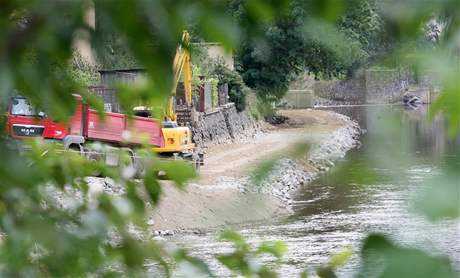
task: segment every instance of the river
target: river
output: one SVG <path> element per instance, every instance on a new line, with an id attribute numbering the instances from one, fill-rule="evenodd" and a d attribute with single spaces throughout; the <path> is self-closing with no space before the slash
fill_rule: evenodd
<path id="1" fill-rule="evenodd" d="M 288 252 L 285 257 L 284 262 L 278 271 L 282 277 L 297 277 L 300 272 L 307 268 L 311 274 L 319 266 L 327 262 L 329 257 L 347 247 L 353 248 L 355 254 L 338 272 L 339 277 L 352 277 L 359 267 L 359 250 L 361 240 L 374 231 L 384 233 L 401 245 L 421 248 L 431 253 L 447 255 L 456 269 L 460 269 L 460 221 L 448 219 L 432 222 L 414 208 L 415 198 L 428 186 L 431 179 L 444 175 L 443 171 L 448 167 L 460 168 L 460 137 L 448 139 L 446 122 L 440 117 L 428 122 L 426 114 L 429 107 L 422 107 L 417 110 L 407 110 L 399 106 L 336 108 L 337 111 L 348 115 L 359 122 L 362 128 L 368 131 L 361 137 L 362 147 L 351 151 L 331 170 L 312 183 L 305 186 L 298 192 L 294 204 L 294 214 L 286 219 L 280 219 L 270 223 L 250 223 L 233 228 L 247 238 L 251 244 L 256 245 L 264 240 L 283 240 L 288 246 Z M 205 259 L 218 276 L 229 276 L 229 272 L 221 267 L 212 256 L 232 250 L 230 245 L 216 240 L 217 232 L 212 231 L 199 235 L 188 234 L 170 238 L 172 241 L 188 248 L 192 254 Z M 265 258 L 266 262 L 270 262 L 270 258 Z"/>

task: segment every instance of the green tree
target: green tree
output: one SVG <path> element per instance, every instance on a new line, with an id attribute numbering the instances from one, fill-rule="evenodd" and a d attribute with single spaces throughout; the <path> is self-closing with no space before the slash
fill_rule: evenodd
<path id="1" fill-rule="evenodd" d="M 305 51 L 305 41 L 303 29 L 303 18 L 305 14 L 302 8 L 292 3 L 288 14 L 277 20 L 273 25 L 269 24 L 263 24 L 263 37 L 259 41 L 259 37 L 244 40 L 236 55 L 237 69 L 241 74 L 245 84 L 254 89 L 262 98 L 279 97 L 283 96 L 293 75 L 303 70 Z M 246 22 L 248 16 L 239 6 L 236 13 L 239 21 Z M 248 36 L 253 35 L 249 32 Z"/>
<path id="2" fill-rule="evenodd" d="M 263 36 L 254 38 L 250 32 L 237 52 L 238 69 L 247 85 L 257 91 L 262 97 L 278 99 L 284 95 L 292 78 L 301 72 L 308 71 L 327 78 L 336 77 L 351 77 L 357 69 L 363 66 L 371 59 L 382 53 L 384 49 L 378 41 L 384 29 L 383 23 L 373 3 L 367 0 L 351 1 L 346 6 L 346 1 L 336 3 L 338 8 L 327 11 L 319 1 L 291 1 L 285 12 L 271 24 L 265 24 L 261 26 Z M 235 17 L 241 22 L 249 20 L 244 8 L 245 1 L 234 1 L 233 9 Z M 340 9 L 345 9 L 345 13 L 341 16 Z M 332 18 L 332 24 L 326 20 Z"/>
<path id="3" fill-rule="evenodd" d="M 208 61 L 206 66 L 207 70 L 207 74 L 211 76 L 215 76 L 219 82 L 219 86 L 226 84 L 228 85 L 229 100 L 235 104 L 236 109 L 240 112 L 244 110 L 246 106 L 246 96 L 248 89 L 244 83 L 241 77 L 237 71 L 229 69 L 225 62 L 221 60 L 211 60 L 213 61 Z"/>
<path id="4" fill-rule="evenodd" d="M 339 30 L 344 33 L 347 38 L 351 41 L 359 44 L 359 48 L 364 52 L 363 56 L 350 62 L 348 66 L 344 69 L 347 77 L 351 77 L 357 69 L 368 64 L 370 62 L 375 61 L 380 58 L 391 49 L 393 42 L 391 36 L 386 35 L 385 24 L 383 19 L 379 14 L 374 0 L 362 0 L 360 1 L 355 1 L 353 5 L 349 5 L 345 14 L 339 18 L 337 25 Z"/>
<path id="5" fill-rule="evenodd" d="M 99 9 L 95 9 L 95 29 L 96 37 L 100 40 L 95 40 L 97 52 L 97 61 L 102 69 L 122 69 L 139 68 L 140 66 L 121 35 L 110 27 L 110 18 Z"/>

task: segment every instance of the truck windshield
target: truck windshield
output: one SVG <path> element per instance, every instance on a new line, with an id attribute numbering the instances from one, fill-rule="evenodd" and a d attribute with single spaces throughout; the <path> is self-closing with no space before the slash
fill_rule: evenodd
<path id="1" fill-rule="evenodd" d="M 36 109 L 31 106 L 29 102 L 26 98 L 13 98 L 12 101 L 11 109 L 10 114 L 14 115 L 27 116 L 38 116 Z"/>

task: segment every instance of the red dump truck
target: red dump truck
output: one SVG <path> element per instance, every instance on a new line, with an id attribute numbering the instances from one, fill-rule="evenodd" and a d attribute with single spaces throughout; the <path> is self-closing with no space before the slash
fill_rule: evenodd
<path id="1" fill-rule="evenodd" d="M 86 153 L 95 153 L 91 148 L 92 144 L 87 144 L 94 142 L 102 142 L 115 147 L 120 147 L 132 153 L 134 158 L 135 151 L 135 147 L 147 141 L 153 147 L 164 147 L 164 141 L 161 124 L 155 119 L 135 116 L 130 120 L 125 114 L 117 113 L 105 112 L 103 121 L 96 110 L 90 108 L 79 95 L 75 95 L 76 103 L 75 111 L 68 124 L 59 123 L 47 117 L 41 112 L 37 112 L 25 97 L 18 96 L 10 99 L 7 113 L 6 132 L 9 136 L 15 139 L 24 139 L 34 137 L 41 137 L 45 139 L 61 141 L 65 148 L 69 148 Z"/>

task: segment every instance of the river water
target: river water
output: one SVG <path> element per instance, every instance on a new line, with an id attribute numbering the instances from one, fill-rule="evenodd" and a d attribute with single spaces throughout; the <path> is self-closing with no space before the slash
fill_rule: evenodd
<path id="1" fill-rule="evenodd" d="M 362 147 L 351 151 L 331 170 L 312 183 L 305 186 L 298 192 L 294 204 L 294 214 L 286 219 L 279 219 L 270 223 L 251 223 L 233 228 L 247 238 L 254 246 L 265 240 L 283 240 L 289 247 L 282 266 L 277 268 L 282 277 L 298 277 L 299 273 L 306 269 L 311 273 L 319 266 L 326 263 L 331 256 L 349 246 L 358 254 L 361 240 L 370 233 L 377 232 L 385 234 L 402 246 L 412 246 L 424 249 L 433 254 L 447 255 L 456 269 L 460 269 L 460 221 L 446 219 L 432 222 L 414 208 L 415 198 L 428 186 L 437 186 L 429 181 L 444 174 L 444 170 L 448 167 L 460 168 L 460 137 L 448 139 L 446 123 L 440 116 L 433 121 L 428 121 L 426 116 L 428 107 L 422 107 L 417 110 L 407 110 L 398 106 L 343 108 L 338 111 L 351 117 L 359 122 L 362 128 L 368 131 L 361 137 Z M 217 232 L 209 232 L 201 235 L 181 235 L 170 240 L 190 249 L 191 254 L 205 259 L 210 265 L 213 271 L 220 276 L 230 276 L 229 272 L 221 267 L 212 256 L 232 250 L 230 245 L 216 240 Z M 359 256 L 355 254 L 338 272 L 339 277 L 352 277 L 359 267 Z M 267 257 L 263 259 L 269 263 L 271 259 Z"/>

